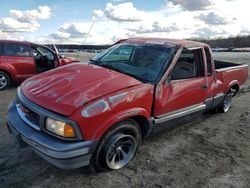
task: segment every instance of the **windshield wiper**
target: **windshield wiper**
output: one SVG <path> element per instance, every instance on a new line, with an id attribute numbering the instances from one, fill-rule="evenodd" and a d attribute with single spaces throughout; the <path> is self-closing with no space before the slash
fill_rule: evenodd
<path id="1" fill-rule="evenodd" d="M 121 72 L 117 69 L 118 68 L 110 64 L 100 63 L 99 65 L 105 68 L 106 68 L 113 70 Z"/>
<path id="2" fill-rule="evenodd" d="M 89 59 L 90 62 L 94 64 L 98 64 L 99 66 L 100 62 L 98 61 L 93 59 Z"/>

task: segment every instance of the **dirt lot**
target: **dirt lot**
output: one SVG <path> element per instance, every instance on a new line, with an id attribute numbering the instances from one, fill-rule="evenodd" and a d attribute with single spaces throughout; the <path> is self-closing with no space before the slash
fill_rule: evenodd
<path id="1" fill-rule="evenodd" d="M 19 149 L 9 135 L 5 124 L 7 107 L 10 101 L 15 97 L 16 91 L 16 87 L 0 92 L 0 187 L 90 187 L 175 187 L 249 187 L 250 183 L 250 82 L 249 80 L 242 93 L 234 98 L 232 109 L 226 114 L 221 114 L 209 113 L 185 125 L 149 138 L 143 142 L 139 151 L 134 160 L 127 167 L 117 171 L 107 173 L 91 174 L 87 169 L 67 170 L 69 171 L 61 170 L 51 165 L 39 157 L 30 148 Z M 232 60 L 240 62 L 250 63 L 250 53 L 221 53 L 216 55 L 216 59 Z"/>

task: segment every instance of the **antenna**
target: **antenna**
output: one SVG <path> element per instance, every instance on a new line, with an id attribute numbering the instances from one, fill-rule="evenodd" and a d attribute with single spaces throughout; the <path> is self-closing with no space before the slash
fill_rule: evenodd
<path id="1" fill-rule="evenodd" d="M 95 17 L 93 17 L 93 19 L 91 20 L 93 20 L 89 30 L 85 36 L 83 43 L 83 45 L 84 45 L 93 27 L 95 23 Z M 79 51 L 78 51 L 75 57 L 76 59 L 78 57 L 79 53 Z"/>

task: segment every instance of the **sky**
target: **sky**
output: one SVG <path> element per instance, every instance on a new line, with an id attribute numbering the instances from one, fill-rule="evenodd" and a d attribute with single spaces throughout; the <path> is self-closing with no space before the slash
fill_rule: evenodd
<path id="1" fill-rule="evenodd" d="M 250 5 L 250 0 L 103 0 L 101 1 L 93 0 L 23 0 L 0 0 L 0 39 L 25 40 L 40 43 L 73 44 L 111 44 L 120 39 L 135 37 L 155 37 L 185 39 L 190 38 L 212 38 L 233 36 L 250 34 L 250 13 L 249 9 Z"/>

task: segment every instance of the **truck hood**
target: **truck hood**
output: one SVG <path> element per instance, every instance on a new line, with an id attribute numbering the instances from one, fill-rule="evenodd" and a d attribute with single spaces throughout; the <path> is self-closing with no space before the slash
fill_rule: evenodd
<path id="1" fill-rule="evenodd" d="M 89 102 L 90 101 L 108 94 L 130 87 L 142 84 L 141 82 L 131 77 L 121 73 L 104 68 L 95 65 L 87 64 L 76 63 L 68 65 L 46 72 L 33 77 L 25 81 L 21 86 L 21 90 L 24 95 L 30 100 L 35 103 L 47 109 L 60 114 L 67 116 L 71 115 L 76 110 L 81 106 Z"/>

